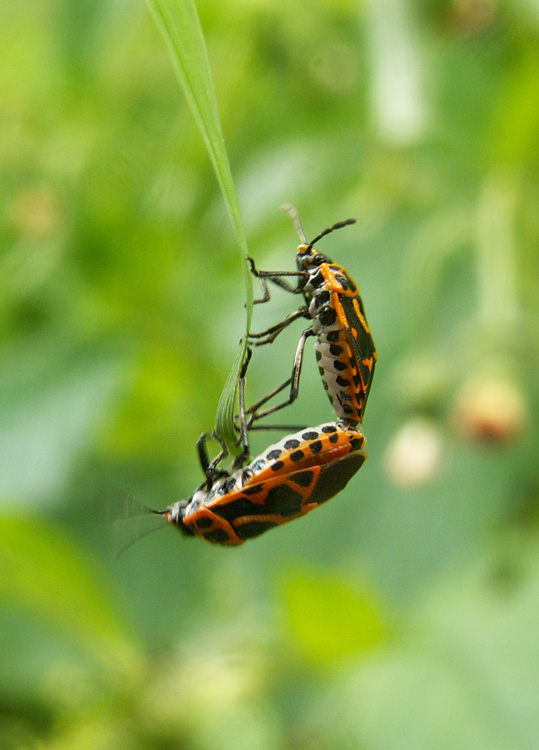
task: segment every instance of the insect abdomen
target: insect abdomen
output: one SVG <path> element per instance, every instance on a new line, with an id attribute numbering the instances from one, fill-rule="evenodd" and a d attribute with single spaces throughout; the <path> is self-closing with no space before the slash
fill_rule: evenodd
<path id="1" fill-rule="evenodd" d="M 358 422 L 362 417 L 364 401 L 364 396 L 361 386 L 361 379 L 355 356 L 350 346 L 346 333 L 338 325 L 327 331 L 321 331 L 315 345 L 315 352 L 319 371 L 325 389 L 336 413 L 342 419 Z"/>
<path id="2" fill-rule="evenodd" d="M 320 265 L 305 287 L 305 296 L 309 306 L 309 313 L 313 320 L 313 332 L 317 337 L 315 348 L 320 375 L 333 407 L 339 418 L 356 424 L 362 420 L 368 394 L 372 380 L 376 358 L 376 352 L 364 313 L 357 286 L 342 266 L 328 262 Z"/>

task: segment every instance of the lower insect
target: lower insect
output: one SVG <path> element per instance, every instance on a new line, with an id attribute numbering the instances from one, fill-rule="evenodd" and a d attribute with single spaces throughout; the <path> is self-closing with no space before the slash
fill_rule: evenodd
<path id="1" fill-rule="evenodd" d="M 187 536 L 199 536 L 210 542 L 225 545 L 238 545 L 270 529 L 300 517 L 330 499 L 344 488 L 366 460 L 365 439 L 361 431 L 336 421 L 303 430 L 287 436 L 267 449 L 249 464 L 200 487 L 188 498 L 157 512 Z"/>

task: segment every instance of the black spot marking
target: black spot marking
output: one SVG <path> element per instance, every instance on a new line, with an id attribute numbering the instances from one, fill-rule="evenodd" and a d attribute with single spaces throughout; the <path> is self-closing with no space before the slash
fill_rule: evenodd
<path id="1" fill-rule="evenodd" d="M 256 503 L 250 500 L 246 495 L 251 493 L 244 492 L 244 494 L 238 496 L 231 502 L 211 507 L 214 514 L 231 522 L 246 515 L 253 516 L 258 516 L 265 513 L 265 507 L 263 503 Z M 258 484 L 257 489 L 260 493 L 263 489 L 263 484 Z"/>
<path id="2" fill-rule="evenodd" d="M 342 354 L 343 350 L 344 349 L 340 346 L 336 344 L 331 344 L 330 348 L 330 352 L 333 356 L 338 357 Z"/>
<path id="3" fill-rule="evenodd" d="M 340 399 L 342 403 L 343 401 L 350 402 L 352 399 L 350 395 L 346 393 L 341 391 L 339 394 L 339 399 Z"/>
<path id="4" fill-rule="evenodd" d="M 238 537 L 242 539 L 248 539 L 253 538 L 281 524 L 271 521 L 253 521 L 235 526 L 235 530 Z"/>
<path id="5" fill-rule="evenodd" d="M 346 364 L 339 360 L 335 360 L 333 364 L 336 370 L 341 371 L 348 369 Z"/>
<path id="6" fill-rule="evenodd" d="M 341 406 L 344 413 L 349 415 L 353 413 L 353 409 L 349 406 L 346 404 L 342 404 L 341 402 Z"/>
<path id="7" fill-rule="evenodd" d="M 213 524 L 213 520 L 209 517 L 207 516 L 203 516 L 198 520 L 196 524 L 198 528 L 202 529 L 206 529 L 210 528 Z"/>
<path id="8" fill-rule="evenodd" d="M 272 471 L 276 472 L 281 470 L 284 466 L 284 462 L 282 461 L 278 461 L 271 465 L 271 467 Z"/>
<path id="9" fill-rule="evenodd" d="M 283 483 L 272 487 L 267 493 L 262 503 L 253 502 L 243 495 L 238 497 L 229 503 L 217 506 L 211 509 L 215 514 L 233 523 L 238 519 L 246 517 L 257 517 L 276 514 L 286 516 L 297 515 L 301 510 L 302 496 L 287 484 Z M 263 484 L 258 486 L 259 491 L 264 488 Z"/>
<path id="10" fill-rule="evenodd" d="M 323 386 L 326 391 L 327 391 L 329 387 L 328 383 L 324 380 L 323 381 Z M 323 371 L 321 372 L 322 376 L 324 374 Z"/>
<path id="11" fill-rule="evenodd" d="M 258 494 L 262 489 L 262 485 L 260 484 L 255 484 L 255 485 L 243 488 L 243 493 L 247 495 L 251 495 Z"/>
<path id="12" fill-rule="evenodd" d="M 340 331 L 338 330 L 332 330 L 334 331 L 329 331 L 326 335 L 326 340 L 329 342 L 334 342 L 338 340 L 340 335 Z"/>
<path id="13" fill-rule="evenodd" d="M 291 481 L 298 485 L 302 487 L 308 487 L 312 483 L 313 475 L 313 471 L 305 471 L 301 472 L 298 472 L 291 477 Z"/>
<path id="14" fill-rule="evenodd" d="M 290 454 L 290 459 L 294 462 L 296 462 L 300 460 L 304 457 L 304 452 L 301 450 L 297 450 Z"/>
<path id="15" fill-rule="evenodd" d="M 355 374 L 353 377 L 353 382 L 356 387 L 359 387 L 360 383 L 360 378 L 359 374 Z"/>
<path id="16" fill-rule="evenodd" d="M 325 373 L 325 371 L 323 367 L 318 367 L 319 374 L 323 377 Z"/>
<path id="17" fill-rule="evenodd" d="M 339 439 L 339 437 L 338 433 L 335 432 L 335 433 L 329 436 L 329 442 L 333 443 L 337 443 Z"/>
<path id="18" fill-rule="evenodd" d="M 290 439 L 285 442 L 284 447 L 284 448 L 288 450 L 296 448 L 300 445 L 300 441 L 296 439 Z"/>
<path id="19" fill-rule="evenodd" d="M 325 290 L 323 290 L 316 295 L 316 298 L 319 305 L 327 303 L 330 299 L 330 295 L 329 291 Z"/>
<path id="20" fill-rule="evenodd" d="M 292 516 L 300 513 L 303 499 L 301 495 L 286 484 L 282 484 L 271 488 L 268 493 L 265 504 L 265 512 L 270 514 L 277 513 L 284 516 Z"/>
<path id="21" fill-rule="evenodd" d="M 364 438 L 358 438 L 353 438 L 350 440 L 350 444 L 352 451 L 359 450 L 363 447 L 364 443 Z"/>
<path id="22" fill-rule="evenodd" d="M 250 464 L 250 468 L 254 474 L 266 467 L 267 462 L 265 459 L 261 458 L 254 461 L 254 462 Z"/>
<path id="23" fill-rule="evenodd" d="M 343 387 L 347 387 L 350 385 L 350 381 L 346 379 L 339 375 L 338 377 L 337 375 L 336 381 L 339 385 Z"/>
<path id="24" fill-rule="evenodd" d="M 340 285 L 342 286 L 343 290 L 348 290 L 350 286 L 348 278 L 343 275 L 340 273 L 335 273 L 335 278 Z"/>
<path id="25" fill-rule="evenodd" d="M 322 427 L 321 431 L 324 433 L 333 433 L 337 432 L 337 430 L 336 426 L 332 425 L 326 425 Z"/>
<path id="26" fill-rule="evenodd" d="M 312 440 L 318 438 L 318 433 L 315 431 L 308 431 L 302 434 L 302 439 L 307 441 Z"/>
<path id="27" fill-rule="evenodd" d="M 236 485 L 236 480 L 234 477 L 230 477 L 219 487 L 218 492 L 219 495 L 226 495 L 234 489 Z"/>
<path id="28" fill-rule="evenodd" d="M 321 312 L 318 317 L 321 324 L 328 327 L 333 325 L 336 320 L 336 312 L 332 308 L 328 307 Z"/>
<path id="29" fill-rule="evenodd" d="M 267 461 L 268 460 L 273 460 L 279 458 L 283 452 L 279 449 L 274 449 L 266 454 Z"/>
<path id="30" fill-rule="evenodd" d="M 210 542 L 217 543 L 222 543 L 228 541 L 229 537 L 228 533 L 222 528 L 218 528 L 208 532 L 203 535 L 204 539 Z"/>
<path id="31" fill-rule="evenodd" d="M 313 442 L 308 446 L 313 454 L 317 454 L 321 452 L 323 448 L 323 444 L 322 441 L 318 440 Z"/>
<path id="32" fill-rule="evenodd" d="M 316 350 L 315 354 L 317 363 L 322 357 L 322 353 L 318 350 Z"/>
<path id="33" fill-rule="evenodd" d="M 319 268 L 316 272 L 310 276 L 309 283 L 312 287 L 317 288 L 321 286 L 326 282 Z"/>

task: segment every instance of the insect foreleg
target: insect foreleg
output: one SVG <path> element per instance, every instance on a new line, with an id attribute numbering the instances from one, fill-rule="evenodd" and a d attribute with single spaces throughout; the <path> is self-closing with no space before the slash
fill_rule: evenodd
<path id="1" fill-rule="evenodd" d="M 254 300 L 254 304 L 268 302 L 271 296 L 267 284 L 267 279 L 287 292 L 297 294 L 302 292 L 303 285 L 299 281 L 307 279 L 307 274 L 302 271 L 285 271 L 281 272 L 265 271 L 261 271 L 257 270 L 253 258 L 247 257 L 251 272 L 260 282 L 263 294 L 262 298 Z M 298 283 L 294 287 L 282 277 L 294 277 L 298 279 Z"/>
<path id="2" fill-rule="evenodd" d="M 208 487 L 218 478 L 229 474 L 226 471 L 217 469 L 218 465 L 228 456 L 228 450 L 225 444 L 216 432 L 211 432 L 207 433 L 203 433 L 199 438 L 197 442 L 197 447 L 200 463 L 207 480 Z M 208 438 L 214 438 L 219 444 L 221 449 L 217 456 L 210 462 L 206 445 Z"/>
<path id="3" fill-rule="evenodd" d="M 307 307 L 303 306 L 297 310 L 287 315 L 283 320 L 276 324 L 261 332 L 248 334 L 250 339 L 256 339 L 255 346 L 260 346 L 272 343 L 279 334 L 294 321 L 300 318 L 309 316 Z"/>

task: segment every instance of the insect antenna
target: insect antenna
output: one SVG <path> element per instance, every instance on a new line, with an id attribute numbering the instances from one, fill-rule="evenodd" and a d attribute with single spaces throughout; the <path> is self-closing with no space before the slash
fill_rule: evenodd
<path id="1" fill-rule="evenodd" d="M 293 222 L 297 232 L 300 239 L 303 244 L 307 244 L 306 237 L 297 211 L 295 207 L 291 204 L 283 204 L 280 208 L 288 213 Z"/>
<path id="2" fill-rule="evenodd" d="M 333 225 L 322 232 L 306 245 L 310 248 L 321 239 L 333 231 L 355 223 L 356 223 L 356 219 L 346 219 L 348 220 L 341 221 Z"/>
<path id="3" fill-rule="evenodd" d="M 280 208 L 287 212 L 293 222 L 299 237 L 306 250 L 310 249 L 316 243 L 321 239 L 330 233 L 336 230 L 352 224 L 356 223 L 356 219 L 348 219 L 337 223 L 326 229 L 309 242 L 308 243 L 297 211 L 293 205 L 289 204 L 284 204 Z"/>

